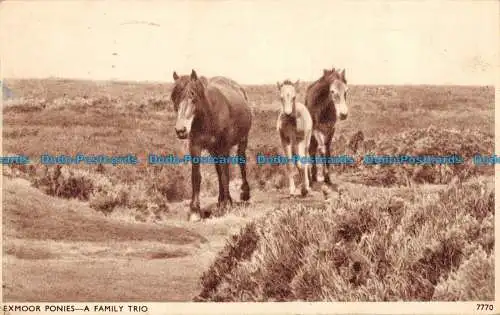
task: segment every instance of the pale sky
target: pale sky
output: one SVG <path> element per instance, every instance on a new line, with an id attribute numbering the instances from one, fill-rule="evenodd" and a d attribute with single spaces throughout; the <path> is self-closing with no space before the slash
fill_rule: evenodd
<path id="1" fill-rule="evenodd" d="M 153 1 L 21 1 L 3 1 L 0 5 L 0 45 L 1 76 L 7 78 L 34 78 L 57 77 L 107 80 L 111 79 L 126 80 L 172 81 L 172 71 L 187 75 L 193 67 L 202 75 L 210 76 L 221 75 L 230 77 L 241 83 L 271 83 L 288 78 L 307 81 L 318 79 L 324 67 L 345 67 L 348 80 L 355 84 L 494 84 L 499 63 L 498 45 L 499 31 L 499 1 L 479 0 L 414 0 L 385 1 L 287 0 L 179 1 L 175 0 Z"/>

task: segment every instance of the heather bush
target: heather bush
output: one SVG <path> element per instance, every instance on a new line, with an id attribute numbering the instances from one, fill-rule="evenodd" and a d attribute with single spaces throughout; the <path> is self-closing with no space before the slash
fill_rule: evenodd
<path id="1" fill-rule="evenodd" d="M 494 171 L 493 166 L 489 165 L 478 166 L 473 164 L 471 159 L 475 154 L 488 155 L 493 153 L 494 145 L 493 136 L 474 130 L 461 130 L 443 129 L 432 126 L 425 129 L 413 129 L 399 133 L 393 137 L 381 137 L 381 140 L 365 139 L 361 131 L 354 134 L 348 142 L 342 135 L 338 141 L 334 141 L 332 155 L 352 154 L 358 162 L 353 165 L 343 165 L 332 167 L 334 171 L 349 175 L 352 181 L 374 186 L 388 186 L 399 185 L 408 186 L 425 183 L 440 184 L 447 184 L 456 179 L 463 180 L 478 175 L 485 174 L 492 175 Z M 402 155 L 421 156 L 425 155 L 438 156 L 447 156 L 458 155 L 464 159 L 464 163 L 452 165 L 448 164 L 436 165 L 412 165 L 408 164 L 390 165 L 363 165 L 363 156 L 368 154 L 397 156 Z"/>
<path id="2" fill-rule="evenodd" d="M 313 301 L 427 301 L 433 299 L 460 299 L 473 296 L 480 300 L 490 299 L 493 291 L 492 271 L 493 196 L 494 186 L 490 179 L 481 177 L 462 183 L 457 182 L 444 190 L 431 193 L 420 190 L 408 197 L 403 194 L 386 194 L 379 189 L 361 199 L 346 193 L 322 207 L 311 207 L 300 205 L 279 208 L 269 212 L 265 217 L 242 230 L 219 254 L 216 261 L 201 279 L 203 289 L 197 299 L 212 301 L 290 301 L 294 300 Z M 483 266 L 490 269 L 471 274 L 472 266 Z M 469 281 L 466 286 L 459 284 L 458 277 L 464 277 Z M 474 285 L 487 285 L 486 289 L 475 289 Z M 246 250 L 244 257 L 233 254 Z M 252 239 L 255 245 L 249 246 L 247 239 Z"/>
<path id="3" fill-rule="evenodd" d="M 74 198 L 82 200 L 88 200 L 94 191 L 109 190 L 112 184 L 107 178 L 98 174 L 91 174 L 85 170 L 77 169 L 72 169 L 66 166 L 57 165 L 56 167 L 43 167 L 42 176 L 34 178 L 33 185 L 47 194 L 64 198 Z"/>
<path id="4" fill-rule="evenodd" d="M 155 220 L 161 220 L 169 208 L 167 203 L 168 191 L 167 193 L 157 186 L 162 181 L 139 181 L 134 184 L 123 184 L 110 179 L 106 174 L 76 168 L 72 168 L 65 166 L 57 166 L 53 167 L 43 166 L 32 172 L 30 176 L 25 176 L 33 182 L 33 186 L 38 188 L 48 195 L 64 198 L 75 198 L 84 201 L 88 201 L 91 208 L 106 214 L 112 213 L 118 207 L 127 208 L 137 218 L 144 221 L 148 218 Z M 27 175 L 26 170 L 19 173 Z"/>
<path id="5" fill-rule="evenodd" d="M 494 267 L 494 257 L 493 253 L 487 254 L 480 246 L 470 255 L 468 259 L 464 261 L 456 271 L 452 272 L 448 278 L 438 283 L 434 292 L 433 300 L 440 301 L 467 301 L 494 300 L 494 284 L 495 280 Z"/>

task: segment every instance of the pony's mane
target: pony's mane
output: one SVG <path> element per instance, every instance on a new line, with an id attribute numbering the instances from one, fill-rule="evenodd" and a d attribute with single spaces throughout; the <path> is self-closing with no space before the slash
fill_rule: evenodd
<path id="1" fill-rule="evenodd" d="M 186 85 L 183 92 L 183 96 L 185 96 L 190 93 L 194 94 L 197 98 L 204 98 L 205 96 L 205 91 L 204 91 L 206 86 L 200 77 L 198 80 L 194 81 L 189 81 Z"/>
<path id="2" fill-rule="evenodd" d="M 295 84 L 293 83 L 288 79 L 287 79 L 285 80 L 284 80 L 282 84 L 285 85 L 289 85 L 293 86 Z"/>
<path id="3" fill-rule="evenodd" d="M 179 77 L 174 85 L 174 86 L 171 93 L 171 98 L 174 102 L 185 95 L 188 92 L 186 88 L 190 82 L 190 76 L 186 75 L 184 75 Z M 203 77 L 199 77 L 196 83 L 195 94 L 196 92 L 198 97 L 203 95 L 198 94 L 200 89 L 202 92 L 207 85 L 208 81 L 205 77 L 201 76 Z M 201 84 L 201 86 L 199 85 L 197 84 Z"/>
<path id="4" fill-rule="evenodd" d="M 324 71 L 323 75 L 307 88 L 307 93 L 312 93 L 311 98 L 312 104 L 326 104 L 324 101 L 329 99 L 328 94 L 329 96 L 329 87 L 331 83 L 335 80 L 340 80 L 345 83 L 346 83 L 341 76 L 336 70 L 337 69 L 333 68 L 332 69 Z"/>

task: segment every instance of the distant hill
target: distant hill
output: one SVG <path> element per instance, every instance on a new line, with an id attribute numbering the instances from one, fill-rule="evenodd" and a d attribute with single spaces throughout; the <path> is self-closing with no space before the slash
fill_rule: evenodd
<path id="1" fill-rule="evenodd" d="M 0 81 L 0 85 L 2 86 L 2 96 L 3 100 L 11 99 L 14 98 L 14 95 L 12 91 L 4 84 Z"/>

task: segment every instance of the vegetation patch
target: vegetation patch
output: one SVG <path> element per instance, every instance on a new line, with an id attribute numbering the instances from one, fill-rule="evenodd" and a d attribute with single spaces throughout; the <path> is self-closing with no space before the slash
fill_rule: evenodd
<path id="1" fill-rule="evenodd" d="M 479 300 L 492 300 L 494 290 L 492 274 L 493 255 L 494 185 L 490 178 L 485 177 L 454 184 L 442 191 L 432 194 L 422 191 L 413 197 L 413 201 L 379 192 L 361 199 L 346 195 L 335 203 L 313 208 L 301 205 L 279 208 L 271 212 L 264 218 L 248 226 L 225 247 L 209 270 L 201 278 L 203 289 L 197 299 L 211 301 L 388 301 L 462 300 L 473 297 Z M 472 265 L 486 268 L 473 268 Z"/>

